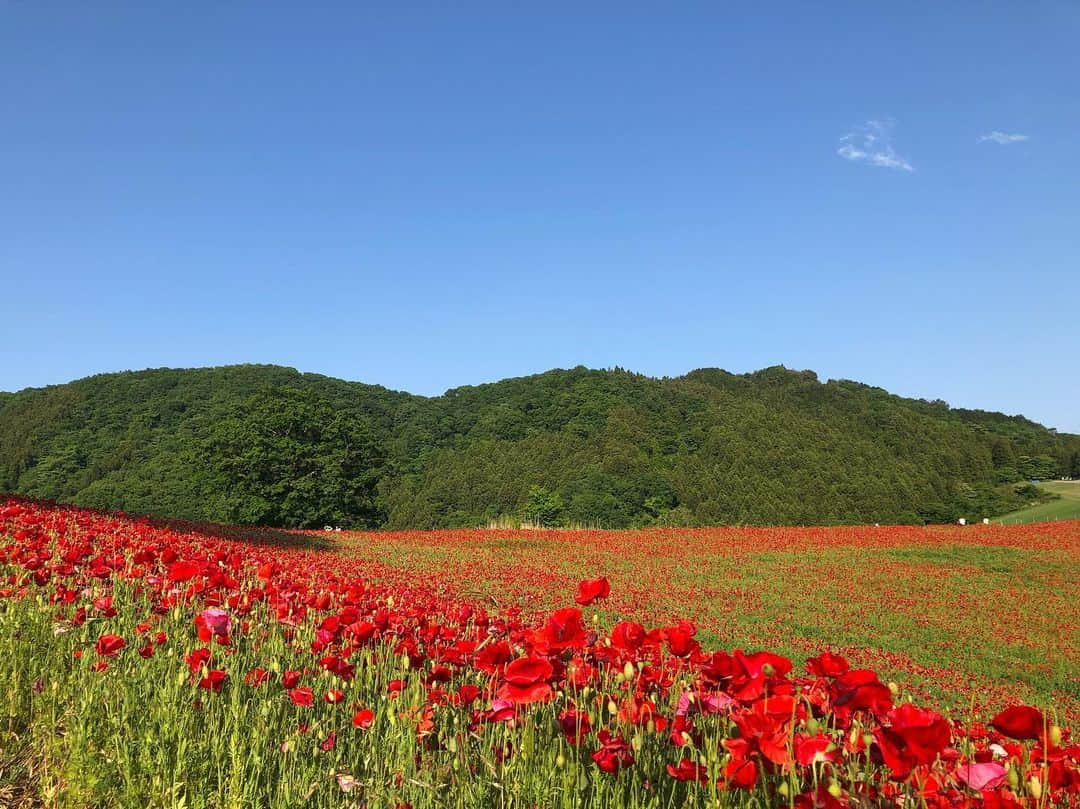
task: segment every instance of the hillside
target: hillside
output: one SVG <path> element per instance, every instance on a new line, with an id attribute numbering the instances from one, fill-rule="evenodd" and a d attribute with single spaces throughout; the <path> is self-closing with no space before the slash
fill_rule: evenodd
<path id="1" fill-rule="evenodd" d="M 963 515 L 974 519 L 1014 510 L 1033 494 L 1013 482 L 1080 473 L 1080 436 L 1060 434 L 1025 419 L 894 396 L 883 390 L 848 381 L 819 382 L 815 374 L 775 367 L 742 376 L 704 368 L 676 378 L 655 379 L 621 370 L 563 370 L 456 389 L 428 398 L 273 366 L 248 365 L 188 370 L 163 369 L 100 375 L 61 385 L 0 395 L 0 490 L 84 505 L 190 519 L 292 526 L 419 527 L 471 525 L 507 515 L 617 527 L 651 524 L 792 524 L 949 521 Z"/>
<path id="2" fill-rule="evenodd" d="M 1024 524 L 1039 522 L 1050 522 L 1062 520 L 1080 520 L 1080 479 L 1069 481 L 1049 481 L 1038 484 L 1038 488 L 1044 490 L 1052 498 L 1032 504 L 1013 512 L 1002 515 L 994 521 L 1005 525 Z"/>

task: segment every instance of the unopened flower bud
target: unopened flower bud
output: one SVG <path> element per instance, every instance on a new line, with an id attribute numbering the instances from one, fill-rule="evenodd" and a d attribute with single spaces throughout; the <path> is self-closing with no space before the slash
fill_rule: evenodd
<path id="1" fill-rule="evenodd" d="M 1042 785 L 1041 781 L 1037 775 L 1032 775 L 1029 779 L 1029 790 L 1031 795 L 1035 801 L 1039 801 L 1042 796 Z"/>

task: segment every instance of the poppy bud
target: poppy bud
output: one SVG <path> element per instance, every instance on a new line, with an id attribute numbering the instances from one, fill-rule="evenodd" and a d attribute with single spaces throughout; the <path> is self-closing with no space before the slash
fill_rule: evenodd
<path id="1" fill-rule="evenodd" d="M 1042 796 L 1042 783 L 1037 775 L 1032 775 L 1029 779 L 1029 790 L 1031 795 L 1035 801 L 1039 801 Z"/>
<path id="2" fill-rule="evenodd" d="M 894 698 L 898 696 L 900 690 L 898 684 L 895 682 L 891 681 L 887 684 L 890 692 Z"/>
<path id="3" fill-rule="evenodd" d="M 561 753 L 556 756 L 555 763 L 558 768 L 562 768 L 565 764 L 565 759 Z"/>
<path id="4" fill-rule="evenodd" d="M 628 661 L 624 665 L 623 672 L 625 679 L 629 680 L 633 679 L 635 672 L 634 666 Z M 1059 732 L 1060 735 L 1060 729 Z"/>
<path id="5" fill-rule="evenodd" d="M 625 677 L 622 672 L 618 672 L 615 676 L 615 682 L 620 685 L 625 682 Z"/>
<path id="6" fill-rule="evenodd" d="M 828 792 L 833 798 L 838 799 L 842 796 L 842 789 L 838 781 L 831 779 L 828 788 Z"/>
<path id="7" fill-rule="evenodd" d="M 789 794 L 789 790 L 787 782 L 781 782 L 777 789 L 777 793 L 782 797 L 787 798 Z"/>
<path id="8" fill-rule="evenodd" d="M 1049 729 L 1049 740 L 1051 745 L 1055 747 L 1060 746 L 1062 739 L 1062 730 L 1060 726 L 1056 725 L 1052 725 Z"/>
<path id="9" fill-rule="evenodd" d="M 613 700 L 609 700 L 607 704 L 607 709 L 609 713 L 613 716 L 618 713 L 618 706 Z"/>
<path id="10" fill-rule="evenodd" d="M 1011 762 L 1006 762 L 1005 766 L 1007 771 L 1007 780 L 1011 789 L 1015 792 L 1018 788 L 1019 784 L 1019 777 L 1016 769 L 1012 767 Z"/>

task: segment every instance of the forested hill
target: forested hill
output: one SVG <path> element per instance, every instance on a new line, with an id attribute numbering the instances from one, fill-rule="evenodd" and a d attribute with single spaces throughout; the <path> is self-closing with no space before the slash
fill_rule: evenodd
<path id="1" fill-rule="evenodd" d="M 246 365 L 192 370 L 163 369 L 100 375 L 66 384 L 0 395 L 0 490 L 96 507 L 200 520 L 293 526 L 414 527 L 477 525 L 502 516 L 552 524 L 579 523 L 612 527 L 655 524 L 791 524 L 947 521 L 961 516 L 976 519 L 1013 508 L 1026 494 L 1025 479 L 1080 474 L 1080 436 L 1060 434 L 1025 419 L 903 398 L 851 381 L 820 382 L 815 374 L 776 367 L 741 376 L 705 368 L 677 378 L 655 379 L 625 371 L 563 370 L 453 390 L 430 399 L 274 366 Z"/>

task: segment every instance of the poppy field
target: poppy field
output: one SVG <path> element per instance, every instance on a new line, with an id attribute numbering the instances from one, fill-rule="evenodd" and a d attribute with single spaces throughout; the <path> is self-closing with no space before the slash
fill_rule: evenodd
<path id="1" fill-rule="evenodd" d="M 612 532 L 482 531 L 307 533 L 155 523 L 148 520 L 9 498 L 0 509 L 0 806 L 277 807 L 872 807 L 1063 807 L 1080 805 L 1080 748 L 1069 732 L 1078 719 L 1080 521 L 1021 526 L 672 529 Z"/>

